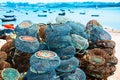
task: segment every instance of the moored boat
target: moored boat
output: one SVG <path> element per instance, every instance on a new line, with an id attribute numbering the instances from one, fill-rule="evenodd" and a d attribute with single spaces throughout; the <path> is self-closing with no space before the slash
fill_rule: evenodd
<path id="1" fill-rule="evenodd" d="M 99 15 L 97 14 L 93 14 L 90 16 L 95 17 L 99 17 Z"/>
<path id="2" fill-rule="evenodd" d="M 11 17 L 15 17 L 15 15 L 2 15 L 6 18 Z"/>
<path id="3" fill-rule="evenodd" d="M 38 14 L 38 17 L 47 17 L 47 15 L 45 14 Z"/>
<path id="4" fill-rule="evenodd" d="M 57 15 L 64 16 L 65 16 L 65 12 L 61 13 L 60 13 Z"/>
<path id="5" fill-rule="evenodd" d="M 4 18 L 0 19 L 2 20 L 2 22 L 14 21 L 16 21 L 16 18 L 14 17 L 12 18 Z"/>

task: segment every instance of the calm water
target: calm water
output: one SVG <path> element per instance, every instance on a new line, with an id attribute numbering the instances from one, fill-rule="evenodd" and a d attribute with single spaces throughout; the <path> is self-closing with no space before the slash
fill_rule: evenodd
<path id="1" fill-rule="evenodd" d="M 65 10 L 66 14 L 65 16 L 71 19 L 72 20 L 79 22 L 85 25 L 86 25 L 86 24 L 88 21 L 93 19 L 98 20 L 99 23 L 106 27 L 110 27 L 116 29 L 120 29 L 120 7 L 116 7 L 112 8 L 100 8 L 96 9 L 92 8 L 77 8 L 69 9 L 75 13 L 70 13 L 68 10 L 68 8 L 61 8 Z M 6 13 L 6 11 L 10 10 L 14 10 L 12 9 L 6 8 L 2 11 L 0 11 L 0 18 L 3 18 L 3 15 L 6 14 L 12 14 L 16 15 L 17 20 L 12 22 L 8 22 L 8 23 L 12 23 L 16 25 L 23 21 L 24 20 L 30 20 L 34 23 L 46 23 L 50 22 L 55 23 L 55 19 L 58 15 L 58 13 L 61 13 L 60 9 L 56 8 L 58 9 L 50 9 L 50 11 L 48 11 L 49 10 L 44 8 L 38 9 L 37 13 L 32 11 L 37 9 L 18 9 L 13 11 L 15 12 L 10 13 Z M 48 16 L 46 17 L 38 17 L 38 14 L 45 14 Z M 99 15 L 99 17 L 91 17 L 92 14 Z M 81 12 L 83 12 L 84 10 L 86 14 L 84 15 L 78 14 Z M 47 13 L 43 13 L 42 10 L 47 10 L 48 12 Z M 0 21 L 1 26 L 2 24 L 6 24 L 4 23 L 3 23 Z M 25 14 L 28 13 L 28 15 Z M 53 13 L 48 13 L 51 12 Z"/>

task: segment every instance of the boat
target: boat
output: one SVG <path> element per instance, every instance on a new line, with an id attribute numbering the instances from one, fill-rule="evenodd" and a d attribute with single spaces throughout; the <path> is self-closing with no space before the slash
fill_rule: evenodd
<path id="1" fill-rule="evenodd" d="M 16 18 L 14 17 L 10 18 L 4 18 L 0 19 L 2 20 L 2 22 L 14 21 L 16 21 Z"/>
<path id="2" fill-rule="evenodd" d="M 61 9 L 59 10 L 64 12 L 66 10 L 63 9 Z"/>
<path id="3" fill-rule="evenodd" d="M 14 27 L 15 29 L 14 24 L 4 24 L 3 27 L 7 29 L 14 29 Z"/>
<path id="4" fill-rule="evenodd" d="M 85 15 L 87 13 L 84 12 L 80 12 L 81 15 Z"/>
<path id="5" fill-rule="evenodd" d="M 6 18 L 11 17 L 15 17 L 15 15 L 2 15 Z"/>
<path id="6" fill-rule="evenodd" d="M 65 12 L 61 13 L 60 13 L 57 15 L 64 16 L 65 16 Z"/>
<path id="7" fill-rule="evenodd" d="M 38 14 L 38 17 L 47 17 L 47 15 L 45 14 Z"/>
<path id="8" fill-rule="evenodd" d="M 10 11 L 6 11 L 6 13 L 11 13 L 15 11 L 12 10 L 8 10 Z"/>
<path id="9" fill-rule="evenodd" d="M 28 15 L 28 12 L 24 13 L 27 15 Z"/>
<path id="10" fill-rule="evenodd" d="M 99 15 L 97 14 L 93 14 L 90 16 L 95 17 L 99 17 Z"/>
<path id="11" fill-rule="evenodd" d="M 43 13 L 47 13 L 47 11 L 46 10 L 42 10 Z"/>
<path id="12" fill-rule="evenodd" d="M 85 15 L 87 13 L 84 11 L 82 11 L 78 14 Z"/>
<path id="13" fill-rule="evenodd" d="M 38 12 L 40 10 L 35 10 L 32 12 Z"/>
<path id="14" fill-rule="evenodd" d="M 74 11 L 70 11 L 70 13 L 74 13 Z"/>

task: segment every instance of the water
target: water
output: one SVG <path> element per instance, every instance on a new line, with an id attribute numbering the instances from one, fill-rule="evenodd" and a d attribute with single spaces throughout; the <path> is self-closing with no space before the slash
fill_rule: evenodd
<path id="1" fill-rule="evenodd" d="M 110 27 L 114 29 L 119 29 L 120 31 L 120 19 L 119 21 L 120 15 L 120 7 L 112 7 L 108 8 L 97 8 L 99 9 L 91 8 L 71 8 L 69 9 L 75 13 L 71 13 L 67 10 L 70 8 L 61 8 L 65 10 L 66 14 L 65 16 L 69 18 L 74 21 L 79 22 L 85 25 L 86 25 L 88 21 L 93 19 L 97 20 L 100 24 L 106 27 Z M 15 24 L 16 25 L 23 21 L 24 20 L 30 20 L 34 23 L 46 23 L 50 22 L 55 23 L 55 19 L 58 15 L 58 13 L 61 13 L 60 9 L 56 8 L 52 9 L 50 9 L 50 11 L 48 11 L 48 9 L 44 8 L 39 8 L 38 10 L 40 11 L 34 12 L 32 11 L 36 9 L 28 8 L 29 9 L 24 8 L 18 9 L 11 13 L 6 13 L 6 11 L 11 10 L 12 10 L 14 9 L 6 8 L 5 7 L 4 11 L 0 11 L 0 18 L 3 18 L 3 15 L 6 14 L 12 14 L 16 15 L 17 20 L 16 21 L 8 22 L 9 23 Z M 44 14 L 48 16 L 46 17 L 38 17 L 38 14 Z M 93 17 L 91 16 L 92 14 L 99 15 L 99 17 Z M 84 12 L 83 11 L 87 14 L 83 15 L 81 15 L 80 12 Z M 47 13 L 43 13 L 42 10 L 47 10 L 47 11 Z M 3 24 L 7 24 L 0 21 L 1 26 Z M 50 13 L 48 12 L 52 12 L 53 13 Z M 25 14 L 28 13 L 28 15 Z"/>

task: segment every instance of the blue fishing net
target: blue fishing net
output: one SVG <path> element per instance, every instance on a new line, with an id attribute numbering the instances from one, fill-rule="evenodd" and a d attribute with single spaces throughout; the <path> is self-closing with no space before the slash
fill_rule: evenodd
<path id="1" fill-rule="evenodd" d="M 45 73 L 36 73 L 32 72 L 29 68 L 26 75 L 27 80 L 56 80 L 56 74 L 55 70 L 52 70 Z"/>
<path id="2" fill-rule="evenodd" d="M 66 60 L 61 60 L 61 63 L 59 67 L 58 66 L 56 70 L 60 72 L 72 72 L 73 71 L 78 67 L 79 63 L 78 59 L 74 57 L 71 58 Z"/>
<path id="3" fill-rule="evenodd" d="M 48 26 L 45 31 L 46 37 L 48 38 L 52 37 L 61 36 L 69 35 L 71 30 L 71 29 L 68 25 L 64 24 L 52 24 L 48 25 Z"/>
<path id="4" fill-rule="evenodd" d="M 53 37 L 55 36 L 47 38 L 46 37 L 46 42 L 49 46 L 51 48 L 60 48 L 68 46 L 68 45 L 72 45 L 72 41 L 70 36 L 59 36 Z"/>
<path id="5" fill-rule="evenodd" d="M 73 43 L 74 47 L 80 50 L 84 50 L 88 48 L 89 46 L 88 40 L 78 35 L 74 34 L 71 35 L 71 36 Z"/>
<path id="6" fill-rule="evenodd" d="M 37 32 L 38 26 L 34 24 L 30 21 L 24 20 L 26 21 L 21 22 L 20 24 L 16 26 L 15 31 L 17 35 L 18 36 L 22 36 L 27 35 L 28 36 L 37 37 Z M 23 23 L 28 23 L 29 25 L 30 26 L 25 25 L 25 26 L 21 24 L 25 24 Z"/>
<path id="7" fill-rule="evenodd" d="M 84 71 L 79 68 L 76 68 L 75 72 L 67 73 L 62 73 L 58 75 L 60 78 L 60 80 L 86 80 L 86 75 Z"/>
<path id="8" fill-rule="evenodd" d="M 71 33 L 74 34 L 78 34 L 85 31 L 85 26 L 79 23 L 77 23 L 73 21 L 69 21 L 65 23 L 70 26 L 72 29 Z"/>
<path id="9" fill-rule="evenodd" d="M 103 26 L 96 20 L 90 20 L 86 25 L 86 30 L 87 32 L 91 31 L 94 26 L 98 27 L 103 29 Z"/>
<path id="10" fill-rule="evenodd" d="M 48 44 L 47 44 L 44 42 L 40 42 L 39 50 L 49 50 L 49 48 Z"/>
<path id="11" fill-rule="evenodd" d="M 91 31 L 90 32 L 90 41 L 92 41 L 94 43 L 100 40 L 111 40 L 111 35 L 107 32 L 101 28 L 99 27 L 93 27 Z"/>
<path id="12" fill-rule="evenodd" d="M 20 74 L 16 69 L 10 68 L 4 68 L 6 69 L 2 70 L 1 74 L 3 79 L 6 80 L 18 80 L 20 76 Z"/>
<path id="13" fill-rule="evenodd" d="M 57 53 L 57 54 L 60 58 L 60 59 L 64 60 L 62 59 L 67 59 L 73 57 L 76 52 L 76 50 L 74 46 L 67 46 L 67 47 L 55 49 L 50 49 L 52 50 Z"/>
<path id="14" fill-rule="evenodd" d="M 70 21 L 66 22 L 67 25 L 72 28 L 71 33 L 72 34 L 76 34 L 81 36 L 87 39 L 89 37 L 87 33 L 85 31 L 85 26 L 79 23 L 77 23 L 73 21 Z"/>
<path id="15" fill-rule="evenodd" d="M 19 36 L 21 37 L 16 38 L 14 44 L 15 48 L 20 51 L 25 52 L 32 53 L 36 52 L 39 48 L 39 44 L 38 40 L 34 37 L 35 40 L 32 42 L 33 41 L 28 41 L 22 40 L 22 37 L 24 36 Z"/>
<path id="16" fill-rule="evenodd" d="M 36 71 L 39 72 L 37 71 L 42 71 L 46 72 L 56 68 L 60 65 L 60 59 L 55 52 L 50 51 L 46 50 L 43 50 L 39 51 L 32 55 L 30 59 L 30 67 Z M 38 56 L 39 53 L 40 56 Z"/>

